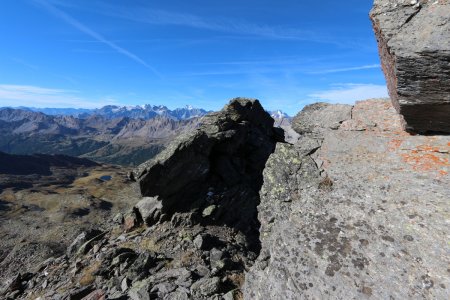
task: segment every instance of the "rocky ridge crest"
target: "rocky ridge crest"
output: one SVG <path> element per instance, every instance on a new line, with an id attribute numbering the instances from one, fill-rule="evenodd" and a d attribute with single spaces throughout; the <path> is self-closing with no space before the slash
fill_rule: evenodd
<path id="1" fill-rule="evenodd" d="M 258 259 L 246 276 L 244 291 L 244 299 L 362 299 L 366 298 L 387 299 L 423 298 L 444 299 L 450 295 L 447 263 L 450 259 L 446 240 L 450 193 L 448 189 L 450 165 L 450 138 L 446 136 L 415 136 L 402 131 L 402 119 L 387 100 L 369 100 L 356 103 L 354 107 L 347 105 L 314 104 L 307 107 L 293 119 L 293 126 L 301 135 L 297 143 L 291 144 L 278 143 L 264 170 L 264 183 L 261 190 L 261 203 L 258 207 L 258 218 L 261 223 L 260 235 L 262 246 Z"/>

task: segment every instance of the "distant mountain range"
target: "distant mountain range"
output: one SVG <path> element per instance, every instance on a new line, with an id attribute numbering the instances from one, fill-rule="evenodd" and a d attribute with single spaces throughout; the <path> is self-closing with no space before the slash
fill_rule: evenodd
<path id="1" fill-rule="evenodd" d="M 165 106 L 161 105 L 153 105 L 145 104 L 147 105 L 129 106 L 122 106 L 110 105 L 94 109 L 85 109 L 81 108 L 77 109 L 73 108 L 45 108 L 23 107 L 18 107 L 18 109 L 43 113 L 47 115 L 52 115 L 73 116 L 82 119 L 86 119 L 93 115 L 101 116 L 110 119 L 126 117 L 136 119 L 142 119 L 147 120 L 159 116 L 177 120 L 184 120 L 197 117 L 200 117 L 210 112 L 203 109 L 195 108 L 189 105 L 183 108 L 178 108 L 171 110 Z"/>
<path id="2" fill-rule="evenodd" d="M 6 108 L 0 108 L 0 151 L 12 154 L 32 154 L 36 153 L 49 154 L 61 154 L 88 158 L 100 162 L 125 165 L 135 165 L 147 160 L 161 151 L 168 142 L 185 130 L 190 130 L 198 126 L 200 118 L 194 117 L 178 120 L 172 117 L 158 115 L 150 119 L 123 117 L 111 118 L 98 114 L 94 114 L 81 118 L 70 115 L 48 115 L 41 112 L 36 112 L 29 110 Z"/>
<path id="3" fill-rule="evenodd" d="M 178 108 L 171 110 L 163 105 L 156 105 L 144 104 L 146 105 L 126 106 L 122 106 L 110 105 L 95 109 L 75 108 L 46 108 L 24 107 L 19 107 L 16 109 L 43 113 L 47 115 L 52 115 L 71 116 L 84 119 L 95 114 L 109 119 L 124 117 L 147 120 L 157 116 L 161 116 L 177 120 L 183 120 L 203 116 L 211 112 L 200 108 L 195 108 L 191 105 L 187 105 L 183 108 Z M 268 113 L 275 119 L 289 118 L 289 115 L 280 110 L 268 111 Z"/>
<path id="4" fill-rule="evenodd" d="M 37 153 L 46 154 L 68 155 L 91 159 L 95 161 L 124 165 L 136 165 L 149 159 L 163 150 L 172 139 L 183 132 L 191 130 L 199 125 L 201 117 L 209 112 L 189 106 L 172 110 L 163 105 L 155 106 L 150 105 L 136 106 L 114 106 L 110 105 L 97 109 L 49 108 L 37 108 L 23 107 L 19 109 L 11 108 L 0 108 L 0 151 L 12 154 L 29 155 Z M 280 110 L 269 112 L 275 120 L 275 126 L 282 127 L 289 124 L 290 117 Z"/>

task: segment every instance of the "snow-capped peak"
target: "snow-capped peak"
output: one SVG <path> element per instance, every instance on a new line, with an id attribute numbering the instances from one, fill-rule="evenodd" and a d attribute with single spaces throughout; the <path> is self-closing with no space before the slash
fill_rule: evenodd
<path id="1" fill-rule="evenodd" d="M 289 118 L 289 115 L 288 115 L 282 111 L 280 110 L 275 110 L 277 111 L 273 111 L 269 112 L 272 118 L 276 119 Z"/>

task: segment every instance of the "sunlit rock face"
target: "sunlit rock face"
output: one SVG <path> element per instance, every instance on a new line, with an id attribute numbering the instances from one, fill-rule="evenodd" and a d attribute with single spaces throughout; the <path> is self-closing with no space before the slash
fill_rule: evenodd
<path id="1" fill-rule="evenodd" d="M 353 106 L 315 104 L 307 106 L 293 120 L 293 128 L 301 135 L 295 144 L 278 143 L 274 152 L 269 158 L 263 173 L 264 181 L 260 191 L 260 203 L 258 207 L 258 219 L 261 224 L 260 230 L 261 250 L 258 258 L 246 274 L 243 290 L 244 299 L 406 299 L 412 298 L 448 299 L 450 283 L 447 264 L 449 256 L 446 252 L 449 230 L 447 222 L 449 191 L 448 187 L 450 167 L 449 161 L 450 135 L 410 135 L 402 129 L 401 119 L 389 101 L 380 98 L 358 102 Z"/>

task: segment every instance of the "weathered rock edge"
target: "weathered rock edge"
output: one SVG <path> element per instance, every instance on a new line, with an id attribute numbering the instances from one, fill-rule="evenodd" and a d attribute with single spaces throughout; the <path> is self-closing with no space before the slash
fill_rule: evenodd
<path id="1" fill-rule="evenodd" d="M 370 15 L 377 40 L 382 68 L 385 75 L 390 97 L 395 108 L 404 117 L 406 130 L 419 132 L 450 132 L 450 22 L 448 21 L 450 8 L 450 1 L 375 0 Z"/>
<path id="2" fill-rule="evenodd" d="M 283 132 L 273 127 L 274 121 L 257 100 L 253 99 L 235 98 L 220 111 L 203 117 L 202 123 L 197 130 L 177 138 L 168 148 L 153 159 L 139 166 L 135 171 L 135 176 L 139 183 L 142 195 L 149 197 L 157 197 L 162 203 L 162 214 L 170 216 L 174 213 L 193 210 L 204 211 L 208 214 L 215 209 L 215 219 L 217 223 L 226 224 L 244 232 L 252 231 L 256 239 L 256 207 L 259 203 L 259 191 L 262 184 L 262 173 L 269 155 L 274 151 L 276 142 L 283 140 Z M 221 194 L 224 196 L 216 208 L 209 208 L 207 194 Z"/>

